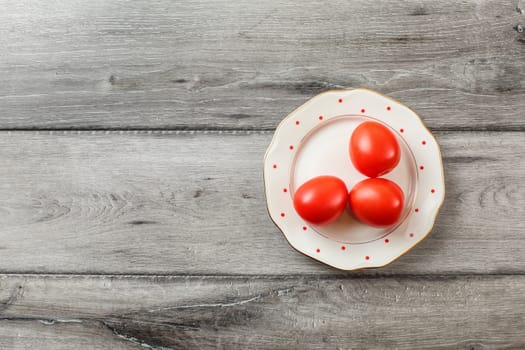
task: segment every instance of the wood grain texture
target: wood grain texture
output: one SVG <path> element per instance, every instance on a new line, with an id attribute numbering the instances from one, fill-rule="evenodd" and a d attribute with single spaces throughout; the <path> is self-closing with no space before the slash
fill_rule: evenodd
<path id="1" fill-rule="evenodd" d="M 92 128 L 273 129 L 284 116 L 316 94 L 329 89 L 367 87 L 381 91 L 413 107 L 432 129 L 523 130 L 525 125 L 525 35 L 516 29 L 525 19 L 516 9 L 515 2 L 467 0 L 426 1 L 414 0 L 347 1 L 339 0 L 323 4 L 313 1 L 302 1 L 300 5 L 293 1 L 268 2 L 262 1 L 133 1 L 117 0 L 23 1 L 1 2 L 0 21 L 0 128 Z"/>
<path id="2" fill-rule="evenodd" d="M 525 4 L 492 0 L 402 0 L 306 2 L 227 1 L 25 0 L 0 2 L 0 217 L 0 349 L 451 349 L 525 349 L 525 249 L 523 245 L 525 203 L 525 34 L 518 25 L 525 26 Z M 447 199 L 431 236 L 388 268 L 350 273 L 340 272 L 301 255 L 291 248 L 267 215 L 262 180 L 262 158 L 277 123 L 291 111 L 322 90 L 369 87 L 397 99 L 418 111 L 441 143 L 445 166 Z M 90 131 L 44 131 L 53 129 L 94 130 Z"/>
<path id="3" fill-rule="evenodd" d="M 31 345 L 40 349 L 61 348 L 67 343 L 74 348 L 124 348 L 123 341 L 131 350 L 139 347 L 159 349 L 467 349 L 521 349 L 525 347 L 523 313 L 525 276 L 446 277 L 348 278 L 291 277 L 275 278 L 191 277 L 83 276 L 2 276 L 1 283 L 0 339 L 12 349 L 25 349 Z"/>
<path id="4" fill-rule="evenodd" d="M 337 271 L 301 255 L 289 246 L 283 236 L 269 218 L 266 210 L 262 179 L 263 156 L 272 136 L 271 132 L 5 132 L 1 134 L 0 203 L 0 268 L 1 272 L 148 274 L 333 274 Z M 439 132 L 437 137 L 441 144 L 445 164 L 446 200 L 433 231 L 428 238 L 405 256 L 387 268 L 362 273 L 374 274 L 523 273 L 525 269 L 525 249 L 523 244 L 525 196 L 525 161 L 524 133 L 519 132 Z"/>
<path id="5" fill-rule="evenodd" d="M 42 319 L 37 321 L 16 318 L 14 319 L 4 319 L 0 320 L 0 349 L 18 350 L 33 349 L 65 350 L 76 349 L 110 349 L 123 350 L 125 349 L 144 350 L 145 347 L 139 342 L 132 339 L 128 339 L 119 336 L 103 325 L 97 322 L 89 323 L 89 322 L 59 321 Z M 158 350 L 162 348 L 156 348 Z"/>

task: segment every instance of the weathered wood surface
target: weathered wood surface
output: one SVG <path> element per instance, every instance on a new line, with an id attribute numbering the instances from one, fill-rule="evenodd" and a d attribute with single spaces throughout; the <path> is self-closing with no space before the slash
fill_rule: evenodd
<path id="1" fill-rule="evenodd" d="M 365 349 L 525 349 L 525 301 L 525 223 L 525 30 L 525 2 L 492 0 L 394 1 L 267 2 L 261 1 L 128 1 L 122 0 L 0 1 L 0 233 L 0 349 Z M 295 252 L 267 216 L 262 181 L 262 157 L 279 120 L 320 91 L 368 86 L 413 107 L 436 134 L 444 155 L 447 197 L 431 236 L 388 268 L 350 273 L 339 272 Z M 73 129 L 66 132 L 47 129 Z"/>
<path id="2" fill-rule="evenodd" d="M 279 278 L 211 277 L 83 276 L 5 276 L 0 279 L 1 289 L 0 339 L 4 348 L 14 349 L 39 348 L 139 348 L 176 349 L 379 349 L 525 349 L 523 308 L 525 276 L 483 276 L 443 277 L 353 278 L 285 277 Z"/>
<path id="3" fill-rule="evenodd" d="M 94 323 L 88 326 L 87 323 L 79 324 L 75 322 L 55 322 L 45 319 L 33 322 L 22 319 L 5 319 L 0 321 L 0 348 L 5 350 L 46 349 L 54 350 L 61 349 L 67 350 L 74 349 L 111 349 L 122 350 L 127 349 L 144 350 L 145 347 L 138 342 L 135 343 L 133 339 L 127 339 L 120 337 L 106 327 L 98 323 Z M 154 349 L 161 350 L 161 348 L 152 348 Z"/>
<path id="4" fill-rule="evenodd" d="M 517 24 L 525 22 L 525 16 L 517 11 L 515 1 L 422 1 L 410 0 L 350 1 L 338 0 L 323 4 L 312 1 L 198 1 L 133 1 L 117 0 L 69 1 L 1 1 L 0 22 L 0 128 L 206 128 L 273 129 L 281 118 L 317 93 L 334 88 L 368 87 L 379 90 L 413 107 L 432 129 L 523 130 L 525 125 L 525 33 L 518 33 Z"/>
<path id="5" fill-rule="evenodd" d="M 306 257 L 292 249 L 267 215 L 262 180 L 263 155 L 272 137 L 272 132 L 87 132 L 3 132 L 0 138 L 2 153 L 0 197 L 0 268 L 2 272 L 148 274 L 333 274 L 339 272 Z M 387 268 L 364 273 L 403 274 L 523 273 L 525 269 L 525 249 L 523 243 L 525 208 L 525 146 L 523 132 L 440 132 L 436 134 L 442 146 L 446 181 L 446 199 L 433 232 L 428 238 L 408 254 Z"/>

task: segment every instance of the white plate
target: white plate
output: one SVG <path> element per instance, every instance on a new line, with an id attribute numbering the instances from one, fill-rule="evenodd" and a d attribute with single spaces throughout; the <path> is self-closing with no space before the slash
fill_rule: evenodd
<path id="1" fill-rule="evenodd" d="M 318 95 L 294 111 L 280 123 L 265 156 L 264 169 L 265 190 L 269 214 L 293 247 L 304 254 L 334 267 L 346 270 L 385 266 L 412 248 L 429 233 L 444 199 L 444 180 L 441 156 L 438 143 L 415 112 L 395 100 L 366 89 L 331 91 Z M 345 182 L 349 190 L 358 182 L 367 178 L 355 169 L 349 158 L 348 147 L 350 136 L 356 126 L 367 120 L 378 121 L 391 128 L 398 139 L 401 150 L 401 158 L 397 167 L 385 176 L 399 185 L 405 194 L 405 208 L 398 226 L 382 229 L 374 228 L 360 223 L 347 211 L 335 222 L 327 226 L 314 226 L 305 222 L 295 211 L 293 204 L 293 196 L 295 189 L 308 180 L 319 175 L 335 175 Z"/>

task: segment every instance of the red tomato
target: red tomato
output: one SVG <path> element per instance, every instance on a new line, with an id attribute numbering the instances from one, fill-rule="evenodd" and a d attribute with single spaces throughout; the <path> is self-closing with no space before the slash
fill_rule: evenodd
<path id="1" fill-rule="evenodd" d="M 350 209 L 356 218 L 360 221 L 371 226 L 380 227 L 390 226 L 396 223 L 400 217 L 404 207 L 404 196 L 403 192 L 399 186 L 393 182 L 382 178 L 370 178 L 362 181 L 355 185 L 349 194 L 349 203 Z"/>
<path id="2" fill-rule="evenodd" d="M 351 136 L 349 148 L 351 160 L 358 171 L 369 177 L 377 177 L 385 174 L 392 170 L 398 163 L 400 159 L 400 150 L 399 145 L 395 136 L 387 127 L 377 122 L 367 121 L 359 125 L 354 131 Z"/>
<path id="3" fill-rule="evenodd" d="M 320 176 L 311 179 L 300 186 L 296 191 L 294 195 L 294 206 L 298 214 L 305 220 L 311 223 L 319 225 L 326 225 L 336 220 L 344 210 L 348 199 L 347 189 L 345 183 L 339 178 L 332 176 Z"/>

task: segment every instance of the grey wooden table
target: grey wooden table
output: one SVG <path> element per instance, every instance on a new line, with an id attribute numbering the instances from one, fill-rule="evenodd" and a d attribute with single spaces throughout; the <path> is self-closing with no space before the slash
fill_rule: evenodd
<path id="1" fill-rule="evenodd" d="M 493 0 L 431 1 L 267 1 L 70 0 L 66 1 L 0 1 L 0 348 L 5 349 L 142 349 L 525 349 L 525 48 L 525 3 Z M 347 273 L 327 267 L 294 251 L 267 216 L 262 181 L 262 158 L 278 122 L 296 107 L 323 90 L 368 87 L 404 102 L 419 112 L 442 146 L 448 194 L 431 236 L 413 250 L 387 268 Z"/>

